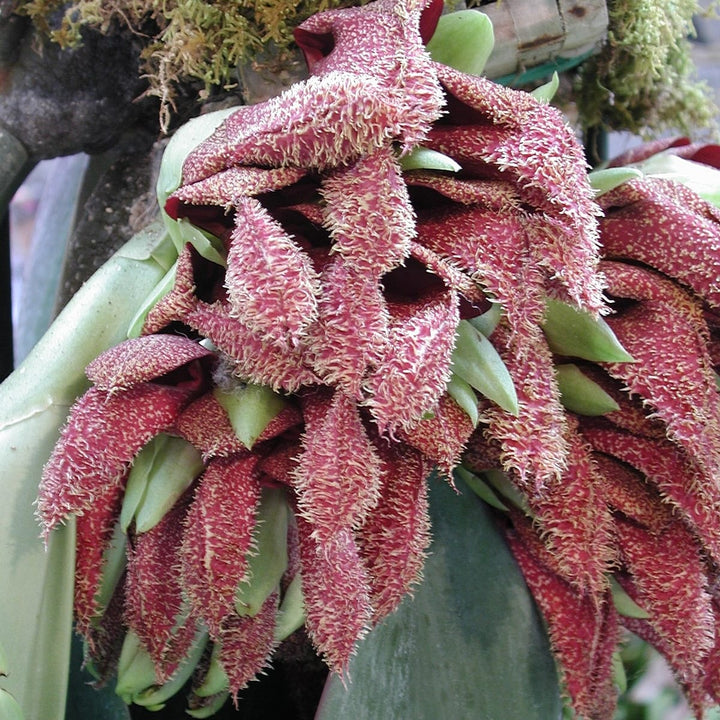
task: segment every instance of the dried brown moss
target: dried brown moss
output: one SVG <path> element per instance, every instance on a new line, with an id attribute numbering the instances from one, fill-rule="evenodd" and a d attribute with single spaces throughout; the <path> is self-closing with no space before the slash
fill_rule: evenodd
<path id="1" fill-rule="evenodd" d="M 142 69 L 149 83 L 148 94 L 159 97 L 161 102 L 161 123 L 167 127 L 178 84 L 188 80 L 202 83 L 201 97 L 214 88 L 232 86 L 236 81 L 235 70 L 238 65 L 247 62 L 269 46 L 273 48 L 273 58 L 281 60 L 292 45 L 292 29 L 308 16 L 323 9 L 352 3 L 347 0 L 218 0 L 214 2 L 195 0 L 83 0 L 69 3 L 58 0 L 20 0 L 17 11 L 29 16 L 37 28 L 64 47 L 72 47 L 80 43 L 83 28 L 90 27 L 106 33 L 116 22 L 127 26 L 143 40 Z"/>
<path id="2" fill-rule="evenodd" d="M 578 108 L 585 127 L 601 127 L 611 130 L 625 130 L 644 136 L 657 135 L 666 131 L 680 131 L 693 134 L 700 128 L 715 128 L 719 111 L 712 99 L 713 92 L 706 83 L 698 80 L 696 68 L 691 56 L 689 39 L 694 36 L 693 16 L 701 10 L 696 0 L 608 0 L 609 28 L 607 41 L 601 52 L 582 66 L 576 91 Z"/>

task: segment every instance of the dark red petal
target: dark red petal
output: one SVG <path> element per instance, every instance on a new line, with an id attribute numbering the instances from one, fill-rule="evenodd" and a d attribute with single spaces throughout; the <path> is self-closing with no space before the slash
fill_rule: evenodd
<path id="1" fill-rule="evenodd" d="M 126 391 L 111 394 L 92 388 L 76 402 L 71 410 L 68 422 L 43 471 L 37 504 L 37 512 L 46 533 L 70 515 L 82 513 L 91 507 L 101 493 L 110 485 L 119 485 L 124 479 L 130 462 L 144 445 L 154 436 L 171 428 L 178 414 L 189 398 L 186 392 L 172 387 L 150 384 L 144 384 Z"/>
<path id="2" fill-rule="evenodd" d="M 351 267 L 343 257 L 335 256 L 321 271 L 322 293 L 318 303 L 319 316 L 316 322 L 309 327 L 307 343 L 315 372 L 327 382 L 337 386 L 349 395 L 359 400 L 362 396 L 362 384 L 369 368 L 379 362 L 388 340 L 389 324 L 389 314 L 379 281 L 375 273 L 369 275 Z"/>
<path id="3" fill-rule="evenodd" d="M 185 523 L 186 527 L 181 552 L 183 587 L 197 615 L 205 621 L 212 637 L 217 638 L 224 619 L 234 613 L 234 598 L 238 584 L 246 576 L 248 565 L 248 554 L 252 547 L 252 538 L 260 492 L 255 470 L 256 457 L 246 457 L 212 460 L 201 478 Z"/>
<path id="4" fill-rule="evenodd" d="M 89 364 L 86 369 L 87 376 L 98 389 L 109 391 L 125 390 L 166 374 L 194 360 L 212 355 L 212 353 L 197 342 L 181 336 L 163 334 L 151 335 L 129 339 L 105 351 Z"/>
<path id="5" fill-rule="evenodd" d="M 274 636 L 275 622 L 278 605 L 278 593 L 274 592 L 270 594 L 256 614 L 252 616 L 229 615 L 223 622 L 219 636 L 220 647 L 219 660 L 228 677 L 230 694 L 237 700 L 237 693 L 241 690 L 265 668 L 269 666 L 269 662 L 276 644 Z"/>
<path id="6" fill-rule="evenodd" d="M 596 450 L 613 456 L 639 470 L 682 514 L 688 524 L 694 529 L 708 553 L 716 562 L 720 562 L 720 492 L 707 481 L 690 459 L 669 441 L 638 437 L 619 431 L 596 428 L 585 428 L 582 433 Z"/>
<path id="7" fill-rule="evenodd" d="M 678 287 L 668 280 L 646 270 L 617 263 L 606 265 L 612 293 L 622 297 L 642 298 L 639 302 L 607 320 L 623 346 L 636 362 L 607 364 L 606 368 L 613 377 L 623 380 L 631 392 L 637 394 L 655 409 L 657 415 L 665 421 L 669 436 L 693 456 L 713 484 L 720 476 L 720 401 L 711 360 L 706 347 L 708 332 L 699 306 Z"/>
<path id="8" fill-rule="evenodd" d="M 322 382 L 310 368 L 305 348 L 282 348 L 261 338 L 235 318 L 231 317 L 227 307 L 219 304 L 207 305 L 201 303 L 186 319 L 188 324 L 213 342 L 220 351 L 227 354 L 235 363 L 234 373 L 240 377 L 260 385 L 269 385 L 275 390 L 284 390 L 294 392 L 304 385 L 311 385 Z"/>
<path id="9" fill-rule="evenodd" d="M 450 477 L 453 469 L 459 462 L 466 443 L 474 429 L 472 421 L 467 414 L 448 394 L 443 394 L 431 417 L 425 418 L 414 426 L 398 433 L 403 442 L 419 450 L 428 458 L 437 464 L 439 468 L 446 476 Z"/>
<path id="10" fill-rule="evenodd" d="M 565 688 L 571 699 L 573 708 L 578 716 L 592 720 L 605 720 L 612 717 L 616 701 L 616 693 L 613 683 L 612 653 L 618 641 L 618 619 L 609 591 L 600 598 L 581 593 L 546 567 L 539 558 L 545 551 L 540 540 L 528 526 L 522 533 L 522 538 L 513 532 L 508 535 L 509 544 L 539 608 L 547 623 L 552 649 L 558 660 Z"/>
<path id="11" fill-rule="evenodd" d="M 430 543 L 430 525 L 427 508 L 427 477 L 431 469 L 431 463 L 419 452 L 409 447 L 380 438 L 376 443 L 384 464 L 380 502 L 359 532 L 358 542 L 362 557 L 369 572 L 372 592 L 373 621 L 377 622 L 394 610 L 415 583 L 420 581 L 426 553 Z"/>
<path id="12" fill-rule="evenodd" d="M 333 243 L 333 251 L 341 254 L 349 266 L 368 276 L 376 279 L 400 264 L 408 256 L 411 240 L 415 234 L 415 216 L 394 150 L 386 145 L 359 159 L 351 165 L 334 170 L 323 179 L 322 191 L 325 201 L 325 225 L 330 232 Z"/>
<path id="13" fill-rule="evenodd" d="M 529 503 L 553 560 L 551 568 L 581 592 L 596 596 L 602 595 L 607 586 L 606 574 L 614 564 L 617 558 L 613 534 L 613 521 L 602 494 L 602 476 L 598 473 L 589 447 L 576 432 L 568 432 L 568 463 L 560 482 L 548 484 L 543 492 L 529 496 Z"/>
<path id="14" fill-rule="evenodd" d="M 355 643 L 367 632 L 372 616 L 369 578 L 361 560 L 356 543 L 351 530 L 341 530 L 327 543 L 318 543 L 313 536 L 313 526 L 298 515 L 297 519 L 299 535 L 303 590 L 306 612 L 306 628 L 317 649 L 324 658 L 332 671 L 342 674 L 346 671 Z"/>
<path id="15" fill-rule="evenodd" d="M 714 645 L 714 619 L 710 596 L 707 591 L 707 568 L 696 540 L 682 523 L 676 522 L 665 528 L 661 535 L 655 535 L 627 520 L 617 518 L 617 533 L 623 560 L 632 577 L 636 593 L 632 598 L 651 615 L 648 621 L 655 630 L 662 642 L 660 649 L 665 652 L 670 663 L 684 683 L 691 685 L 699 681 L 704 670 L 704 660 Z"/>
<path id="16" fill-rule="evenodd" d="M 485 434 L 488 441 L 499 443 L 502 449 L 501 456 L 504 469 L 511 472 L 522 490 L 531 495 L 558 481 L 566 467 L 568 451 L 566 439 L 567 432 L 565 411 L 562 406 L 554 376 L 552 355 L 539 329 L 534 330 L 534 341 L 513 339 L 505 326 L 501 325 L 493 332 L 492 341 L 499 352 L 513 380 L 518 397 L 519 411 L 517 417 L 490 403 L 485 410 L 485 419 L 488 424 Z"/>
<path id="17" fill-rule="evenodd" d="M 127 620 L 130 628 L 134 630 L 153 660 L 159 681 L 167 680 L 173 673 L 189 648 L 196 631 L 195 624 L 191 618 L 182 619 L 186 612 L 183 589 L 180 579 L 180 563 L 179 554 L 182 538 L 183 522 L 187 512 L 190 497 L 187 493 L 151 530 L 135 536 L 128 548 L 128 570 L 126 586 Z"/>
<path id="18" fill-rule="evenodd" d="M 335 392 L 317 417 L 307 413 L 303 443 L 303 451 L 298 460 L 294 485 L 298 494 L 299 511 L 312 527 L 314 536 L 319 543 L 330 542 L 334 535 L 346 529 L 358 527 L 379 500 L 381 464 L 362 422 L 355 401 L 340 392 Z"/>
<path id="19" fill-rule="evenodd" d="M 396 304 L 391 309 L 392 317 L 388 341 L 384 354 L 365 384 L 370 395 L 367 404 L 381 432 L 393 433 L 400 429 L 407 429 L 418 423 L 425 414 L 434 410 L 450 378 L 451 355 L 454 347 L 456 330 L 459 319 L 459 299 L 455 291 L 448 291 L 405 305 Z"/>
<path id="20" fill-rule="evenodd" d="M 230 305 L 230 314 L 239 320 L 262 339 L 282 347 L 295 347 L 318 312 L 316 297 L 319 292 L 319 281 L 309 258 L 257 200 L 248 197 L 236 200 L 235 228 L 232 233 L 225 281 Z"/>
<path id="21" fill-rule="evenodd" d="M 88 635 L 94 622 L 103 611 L 96 598 L 102 581 L 104 566 L 104 554 L 111 542 L 122 504 L 125 483 L 107 485 L 87 510 L 76 519 L 74 611 L 77 633 Z"/>
<path id="22" fill-rule="evenodd" d="M 244 445 L 236 435 L 226 411 L 212 393 L 207 393 L 188 405 L 179 415 L 175 424 L 175 431 L 201 452 L 205 460 L 214 457 L 226 457 L 230 455 L 241 454 L 248 452 Z"/>

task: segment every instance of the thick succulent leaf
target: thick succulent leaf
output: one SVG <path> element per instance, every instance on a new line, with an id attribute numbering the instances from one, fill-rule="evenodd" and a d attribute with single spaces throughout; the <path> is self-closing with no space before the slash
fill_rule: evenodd
<path id="1" fill-rule="evenodd" d="M 345 685 L 335 675 L 328 680 L 316 719 L 395 720 L 402 718 L 429 720 L 445 717 L 508 717 L 538 720 L 560 717 L 560 701 L 554 662 L 549 652 L 546 634 L 524 582 L 485 505 L 458 481 L 463 493 L 459 495 L 437 477 L 430 481 L 430 508 L 434 538 L 424 571 L 424 580 L 397 610 L 380 622 L 360 644 L 349 666 L 350 682 Z"/>
<path id="2" fill-rule="evenodd" d="M 452 362 L 453 373 L 468 383 L 486 397 L 495 402 L 504 410 L 516 415 L 519 409 L 517 396 L 512 379 L 499 354 L 490 341 L 467 321 L 461 320 L 458 324 Z"/>
<path id="3" fill-rule="evenodd" d="M 160 280 L 167 269 L 152 257 L 157 248 L 169 241 L 157 223 L 132 239 L 82 287 L 20 367 L 0 387 L 0 445 L 5 448 L 0 496 L 4 515 L 0 527 L 0 554 L 3 558 L 0 603 L 6 611 L 0 630 L 0 639 L 9 657 L 9 672 L 2 684 L 19 700 L 26 717 L 61 717 L 65 707 L 72 614 L 72 584 L 74 561 L 74 526 L 52 534 L 47 552 L 38 537 L 38 527 L 32 509 L 43 464 L 47 460 L 72 402 L 88 387 L 83 369 L 98 353 L 125 339 L 125 332 L 143 296 Z"/>
<path id="4" fill-rule="evenodd" d="M 543 329 L 550 348 L 554 353 L 595 361 L 618 362 L 632 362 L 633 358 L 617 339 L 611 328 L 602 317 L 594 316 L 569 304 L 553 298 L 547 298 Z"/>
<path id="5" fill-rule="evenodd" d="M 621 409 L 618 404 L 603 388 L 584 373 L 575 363 L 562 363 L 555 366 L 556 375 L 562 403 L 564 407 L 574 413 L 591 416 L 604 415 Z"/>

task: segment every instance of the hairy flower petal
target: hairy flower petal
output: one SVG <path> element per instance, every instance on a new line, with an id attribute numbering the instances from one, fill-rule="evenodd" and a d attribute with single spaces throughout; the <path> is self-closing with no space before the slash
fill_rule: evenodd
<path id="1" fill-rule="evenodd" d="M 526 336 L 537 332 L 537 326 L 541 323 L 545 307 L 545 278 L 540 268 L 531 260 L 530 239 L 526 228 L 525 215 L 521 212 L 497 213 L 474 207 L 439 209 L 421 215 L 418 225 L 418 242 L 467 272 L 476 282 L 481 283 L 491 297 L 502 305 L 513 332 Z"/>
<path id="2" fill-rule="evenodd" d="M 70 515 L 82 513 L 89 509 L 108 486 L 121 484 L 125 479 L 129 464 L 142 447 L 155 435 L 169 430 L 188 399 L 188 393 L 177 388 L 146 383 L 126 391 L 112 394 L 93 388 L 87 391 L 72 407 L 68 421 L 43 471 L 37 502 L 37 513 L 46 534 Z"/>
<path id="3" fill-rule="evenodd" d="M 541 333 L 536 328 L 534 341 L 530 343 L 512 340 L 506 327 L 500 325 L 493 334 L 492 339 L 512 377 L 518 397 L 519 412 L 517 417 L 491 404 L 485 410 L 485 418 L 488 425 L 485 431 L 488 441 L 500 443 L 503 467 L 510 472 L 521 488 L 531 495 L 558 481 L 566 468 L 568 450 L 565 412 L 560 403 L 559 393 L 554 376 L 552 355 Z"/>
<path id="4" fill-rule="evenodd" d="M 415 217 L 395 154 L 391 147 L 385 146 L 361 158 L 351 165 L 334 170 L 323 179 L 322 192 L 325 202 L 325 224 L 329 231 L 333 242 L 333 251 L 341 254 L 349 265 L 370 276 L 378 278 L 398 265 L 407 257 L 411 240 L 415 234 Z"/>
<path id="5" fill-rule="evenodd" d="M 277 643 L 274 638 L 275 622 L 278 605 L 278 593 L 274 592 L 270 594 L 256 614 L 252 616 L 231 615 L 226 618 L 221 628 L 219 637 L 220 647 L 219 660 L 228 677 L 230 694 L 237 700 L 237 693 L 241 690 L 267 666 Z"/>
<path id="6" fill-rule="evenodd" d="M 600 223 L 604 257 L 640 261 L 687 285 L 711 305 L 720 306 L 720 287 L 717 280 L 720 275 L 720 221 L 711 219 L 693 209 L 684 198 L 676 202 L 661 190 L 668 184 L 652 178 L 631 181 L 634 186 L 641 184 L 659 184 L 660 188 L 649 197 L 640 199 L 620 207 L 610 206 Z"/>
<path id="7" fill-rule="evenodd" d="M 338 532 L 361 525 L 369 511 L 377 504 L 379 497 L 381 463 L 365 430 L 355 402 L 341 392 L 335 392 L 332 397 L 312 412 L 305 415 L 305 433 L 303 441 L 303 451 L 298 460 L 294 483 L 298 496 L 298 506 L 301 514 L 313 528 L 313 535 L 320 544 L 330 541 Z"/>
<path id="8" fill-rule="evenodd" d="M 87 376 L 98 389 L 113 392 L 119 390 L 125 390 L 166 374 L 194 360 L 212 355 L 212 353 L 197 342 L 182 336 L 162 334 L 164 335 L 149 335 L 127 340 L 105 351 L 89 364 L 86 369 Z"/>
<path id="9" fill-rule="evenodd" d="M 546 551 L 528 523 L 516 518 L 516 528 L 522 523 L 526 525 L 521 535 L 511 531 L 508 535 L 509 544 L 537 604 L 547 623 L 551 645 L 559 663 L 565 688 L 572 701 L 573 707 L 578 716 L 592 720 L 606 720 L 613 715 L 616 699 L 612 669 L 612 653 L 618 640 L 618 619 L 608 590 L 600 603 L 596 598 L 580 592 L 548 568 L 541 559 Z"/>
<path id="10" fill-rule="evenodd" d="M 230 316 L 226 307 L 218 302 L 211 305 L 200 303 L 194 311 L 187 316 L 187 323 L 211 340 L 214 345 L 234 361 L 234 373 L 240 377 L 261 385 L 269 385 L 275 390 L 284 390 L 293 392 L 305 385 L 310 385 L 322 382 L 306 363 L 305 348 L 282 348 L 261 338 L 238 320 Z"/>
<path id="11" fill-rule="evenodd" d="M 597 451 L 611 455 L 639 470 L 682 514 L 686 521 L 696 532 L 707 552 L 716 562 L 720 562 L 720 494 L 716 488 L 709 484 L 691 460 L 680 451 L 678 447 L 669 441 L 633 436 L 621 431 L 596 428 L 583 428 L 583 435 Z"/>
<path id="12" fill-rule="evenodd" d="M 340 530 L 327 542 L 318 544 L 313 535 L 313 526 L 300 515 L 297 520 L 299 534 L 303 587 L 306 612 L 306 628 L 316 647 L 332 670 L 341 674 L 345 672 L 355 644 L 366 632 L 372 617 L 370 598 L 370 581 L 361 559 L 353 533 L 348 529 Z"/>
<path id="13" fill-rule="evenodd" d="M 184 185 L 174 193 L 169 201 L 169 211 L 172 210 L 175 202 L 190 204 L 212 205 L 230 209 L 240 198 L 254 196 L 282 188 L 299 181 L 306 174 L 304 170 L 297 168 L 269 168 L 246 166 L 234 166 L 210 176 L 198 182 Z M 176 218 L 178 213 L 169 213 Z"/>
<path id="14" fill-rule="evenodd" d="M 217 638 L 224 619 L 234 611 L 233 605 L 236 588 L 247 572 L 247 556 L 252 546 L 252 536 L 260 493 L 255 471 L 256 457 L 241 457 L 229 459 L 216 459 L 209 464 L 201 479 L 185 523 L 186 527 L 181 552 L 183 586 L 197 615 L 205 621 L 212 637 Z"/>
<path id="15" fill-rule="evenodd" d="M 349 395 L 359 400 L 362 396 L 362 384 L 369 368 L 378 363 L 387 344 L 390 316 L 377 277 L 373 274 L 368 275 L 349 265 L 343 257 L 332 258 L 320 274 L 322 292 L 318 304 L 319 313 L 317 321 L 309 327 L 307 343 L 315 372 L 327 382 L 337 386 Z"/>
<path id="16" fill-rule="evenodd" d="M 596 596 L 601 595 L 607 586 L 606 574 L 617 558 L 614 543 L 612 518 L 602 496 L 602 476 L 598 473 L 589 447 L 578 433 L 568 432 L 568 463 L 560 483 L 549 484 L 543 492 L 529 497 L 529 503 L 543 536 L 544 541 L 553 556 L 552 569 L 580 591 Z"/>
<path id="17" fill-rule="evenodd" d="M 214 457 L 224 457 L 246 452 L 246 448 L 233 429 L 226 411 L 212 393 L 206 393 L 183 409 L 175 423 L 175 431 L 202 453 L 204 461 Z"/>
<path id="18" fill-rule="evenodd" d="M 654 295 L 609 318 L 608 322 L 621 343 L 637 362 L 631 363 L 615 363 L 605 365 L 611 375 L 624 381 L 632 392 L 640 395 L 666 423 L 669 435 L 696 459 L 714 485 L 720 482 L 720 403 L 712 363 L 705 345 L 708 333 L 699 308 L 672 282 L 643 269 L 619 264 L 612 266 L 611 292 L 622 297 L 647 297 L 652 290 Z M 649 285 L 649 292 L 644 292 L 644 285 Z"/>
<path id="19" fill-rule="evenodd" d="M 624 563 L 631 574 L 637 593 L 635 601 L 651 615 L 649 622 L 664 641 L 670 663 L 685 683 L 691 684 L 703 674 L 703 658 L 710 652 L 714 642 L 714 620 L 710 596 L 707 591 L 707 578 L 705 564 L 696 540 L 682 523 L 674 523 L 665 528 L 662 535 L 655 535 L 627 520 L 617 518 L 616 530 Z"/>
<path id="20" fill-rule="evenodd" d="M 388 343 L 384 355 L 367 381 L 366 387 L 370 395 L 367 404 L 381 431 L 393 433 L 400 428 L 407 429 L 419 422 L 425 413 L 434 409 L 450 378 L 450 365 L 459 315 L 457 294 L 450 290 L 413 304 L 391 306 L 391 324 Z"/>
<path id="21" fill-rule="evenodd" d="M 587 178 L 583 150 L 560 112 L 548 104 L 538 101 L 529 94 L 501 86 L 484 78 L 466 75 L 446 66 L 436 65 L 440 81 L 451 97 L 448 117 L 431 130 L 427 145 L 454 158 L 465 168 L 474 162 L 492 166 L 501 178 L 513 181 L 524 201 L 555 220 L 566 231 L 547 235 L 543 253 L 547 262 L 564 280 L 570 297 L 579 305 L 593 312 L 603 310 L 601 278 L 594 272 L 599 259 L 597 217 L 600 213 Z"/>
<path id="22" fill-rule="evenodd" d="M 309 258 L 293 241 L 256 199 L 244 197 L 237 200 L 235 224 L 228 253 L 226 279 L 231 314 L 263 338 L 281 346 L 296 346 L 307 327 L 317 314 L 316 297 L 319 290 L 318 279 Z"/>
<path id="23" fill-rule="evenodd" d="M 195 622 L 189 618 L 190 632 L 177 631 L 178 625 L 183 625 L 184 603 L 183 589 L 180 582 L 179 555 L 183 531 L 183 522 L 187 512 L 190 497 L 187 493 L 150 531 L 136 535 L 128 548 L 128 572 L 126 586 L 126 613 L 129 626 L 138 636 L 152 658 L 160 681 L 167 680 L 172 674 L 188 648 L 195 633 Z M 173 647 L 179 639 L 181 647 Z"/>
<path id="24" fill-rule="evenodd" d="M 432 465 L 420 452 L 401 444 L 393 443 L 381 438 L 377 442 L 378 451 L 383 461 L 381 496 L 379 503 L 361 529 L 358 540 L 361 555 L 370 575 L 373 622 L 377 622 L 394 610 L 415 583 L 420 581 L 426 552 L 430 544 L 430 525 L 427 507 L 427 477 Z"/>
<path id="25" fill-rule="evenodd" d="M 449 394 L 445 393 L 440 398 L 431 416 L 424 418 L 411 427 L 399 431 L 398 436 L 403 442 L 421 451 L 424 456 L 437 464 L 440 471 L 450 478 L 454 467 L 459 463 L 464 448 L 474 429 L 472 421 L 467 414 Z"/>
<path id="26" fill-rule="evenodd" d="M 86 637 L 90 636 L 93 623 L 97 621 L 105 609 L 100 607 L 97 596 L 103 578 L 104 562 L 104 553 L 110 545 L 117 520 L 121 508 L 124 490 L 124 483 L 117 484 L 113 483 L 103 488 L 89 508 L 76 519 L 74 610 L 76 631 Z"/>

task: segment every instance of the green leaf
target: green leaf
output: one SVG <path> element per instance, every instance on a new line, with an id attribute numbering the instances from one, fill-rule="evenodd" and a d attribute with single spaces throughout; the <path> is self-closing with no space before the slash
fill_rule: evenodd
<path id="1" fill-rule="evenodd" d="M 582 372 L 578 366 L 572 363 L 564 363 L 555 366 L 558 386 L 561 394 L 561 401 L 564 407 L 574 413 L 589 416 L 598 416 L 618 410 L 619 406 L 611 396 L 599 385 Z"/>
<path id="2" fill-rule="evenodd" d="M 144 295 L 151 290 L 167 270 L 151 257 L 156 246 L 166 240 L 166 234 L 149 231 L 138 234 L 86 282 L 21 365 L 0 386 L 0 458 L 4 475 L 0 488 L 0 606 L 3 610 L 0 640 L 7 654 L 8 674 L 2 685 L 17 698 L 27 719 L 63 720 L 66 701 L 71 638 L 74 559 L 74 522 L 52 533 L 47 552 L 39 536 L 40 530 L 32 511 L 43 466 L 50 454 L 72 402 L 89 386 L 83 370 L 99 353 L 125 339 L 127 327 Z"/>
<path id="3" fill-rule="evenodd" d="M 559 87 L 559 77 L 557 72 L 553 72 L 551 80 L 544 84 L 532 90 L 530 94 L 538 100 L 548 103 L 552 100 Z"/>
<path id="4" fill-rule="evenodd" d="M 552 298 L 548 298 L 543 329 L 550 348 L 555 353 L 600 362 L 633 362 L 632 356 L 623 348 L 610 327 L 601 317 L 595 317 L 586 311 L 575 308 L 569 304 Z"/>
<path id="5" fill-rule="evenodd" d="M 441 16 L 434 34 L 427 46 L 427 50 L 435 61 L 472 75 L 481 75 L 494 46 L 494 33 L 491 21 L 488 16 L 478 10 L 468 9 Z"/>
<path id="6" fill-rule="evenodd" d="M 445 171 L 450 172 L 458 172 L 463 168 L 452 158 L 444 154 L 434 150 L 420 146 L 417 146 L 407 154 L 400 157 L 400 164 L 403 171 L 420 169 Z"/>
<path id="7" fill-rule="evenodd" d="M 592 188 L 594 189 L 597 197 L 629 181 L 643 176 L 642 172 L 632 167 L 618 167 L 614 168 L 607 168 L 595 170 L 588 174 L 588 179 Z"/>
<path id="8" fill-rule="evenodd" d="M 270 421 L 286 407 L 286 403 L 282 396 L 274 392 L 270 387 L 253 384 L 248 384 L 234 390 L 226 392 L 218 388 L 213 389 L 213 393 L 227 413 L 233 428 L 238 438 L 250 450 Z"/>
<path id="9" fill-rule="evenodd" d="M 453 373 L 446 387 L 446 391 L 469 417 L 474 427 L 477 425 L 479 418 L 478 404 L 477 397 L 471 385 Z"/>
<path id="10" fill-rule="evenodd" d="M 560 717 L 561 705 L 556 670 L 540 617 L 514 560 L 498 530 L 486 505 L 458 480 L 459 496 L 448 484 L 435 477 L 430 479 L 430 505 L 433 528 L 433 541 L 420 586 L 358 645 L 356 654 L 350 661 L 347 688 L 336 674 L 329 678 L 315 720 L 435 720 L 446 718 L 489 720 L 553 720 Z"/>
<path id="11" fill-rule="evenodd" d="M 517 415 L 519 409 L 516 391 L 510 374 L 497 351 L 490 341 L 466 320 L 461 320 L 457 326 L 455 347 L 452 356 L 452 370 L 455 375 L 507 411 Z"/>

